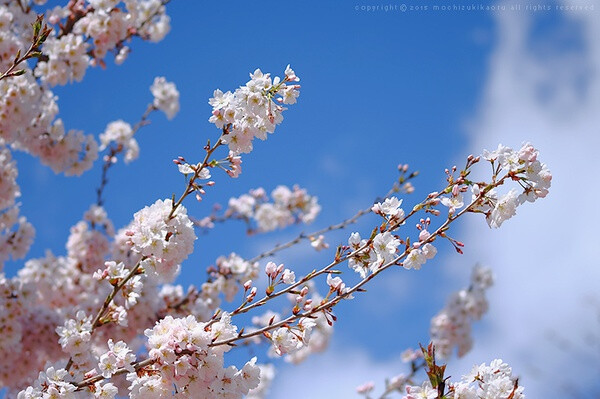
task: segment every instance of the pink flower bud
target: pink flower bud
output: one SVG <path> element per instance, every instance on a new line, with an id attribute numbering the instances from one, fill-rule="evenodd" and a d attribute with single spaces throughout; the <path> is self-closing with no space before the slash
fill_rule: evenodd
<path id="1" fill-rule="evenodd" d="M 276 264 L 272 262 L 268 262 L 266 266 L 265 267 L 265 272 L 269 277 L 274 278 L 276 277 L 277 273 L 277 266 Z"/>
<path id="2" fill-rule="evenodd" d="M 373 382 L 368 382 L 356 388 L 356 389 L 359 394 L 365 394 L 370 392 L 374 389 L 374 385 L 375 386 Z"/>

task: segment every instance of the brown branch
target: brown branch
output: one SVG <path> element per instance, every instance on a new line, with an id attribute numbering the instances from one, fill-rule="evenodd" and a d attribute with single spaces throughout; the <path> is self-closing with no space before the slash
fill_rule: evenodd
<path id="1" fill-rule="evenodd" d="M 404 252 L 379 268 L 367 276 L 343 294 L 326 301 L 308 311 L 291 315 L 287 318 L 278 322 L 246 334 L 240 334 L 236 337 L 212 343 L 208 346 L 230 345 L 239 340 L 261 335 L 270 330 L 287 325 L 303 317 L 311 317 L 320 312 L 329 311 L 342 300 L 350 297 L 353 293 L 357 292 L 372 279 L 391 266 L 396 265 L 410 253 L 411 249 L 407 247 Z M 313 271 L 296 283 L 270 295 L 266 295 L 259 301 L 237 309 L 235 314 L 245 313 L 252 309 L 263 305 L 271 299 L 292 291 L 307 281 L 317 276 L 328 272 L 335 266 L 366 249 L 372 243 L 372 237 L 367 243 L 354 251 L 340 257 L 318 271 Z M 421 242 L 421 245 L 433 242 L 438 237 L 446 237 L 445 232 L 453 222 L 466 213 L 471 211 L 490 190 L 503 184 L 509 176 L 508 174 L 496 182 L 485 187 L 477 198 L 455 215 L 449 216 L 442 225 L 425 240 Z M 387 231 L 393 231 L 422 208 L 422 205 L 442 195 L 445 190 L 433 197 L 429 197 L 413 208 L 413 210 L 402 219 L 388 227 Z M 214 322 L 214 318 L 209 323 Z"/>

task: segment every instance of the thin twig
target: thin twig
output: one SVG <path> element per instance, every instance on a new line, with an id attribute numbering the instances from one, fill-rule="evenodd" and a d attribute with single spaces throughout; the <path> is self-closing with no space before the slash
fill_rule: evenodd
<path id="1" fill-rule="evenodd" d="M 0 81 L 7 78 L 12 77 L 20 76 L 26 73 L 26 69 L 15 70 L 18 66 L 20 64 L 28 59 L 41 56 L 42 55 L 37 49 L 47 38 L 51 31 L 46 24 L 42 27 L 43 16 L 39 15 L 36 20 L 32 25 L 33 29 L 33 37 L 30 46 L 22 57 L 19 49 L 12 64 L 5 72 L 0 75 Z"/>

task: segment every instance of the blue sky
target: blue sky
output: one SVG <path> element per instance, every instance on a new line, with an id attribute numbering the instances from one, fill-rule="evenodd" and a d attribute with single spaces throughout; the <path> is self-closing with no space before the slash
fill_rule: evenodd
<path id="1" fill-rule="evenodd" d="M 286 112 L 284 121 L 266 142 L 257 142 L 254 152 L 243 157 L 243 173 L 237 181 L 215 173 L 216 183 L 201 204 L 187 203 L 191 215 L 200 217 L 210 212 L 210 205 L 262 185 L 268 192 L 280 184 L 298 184 L 319 198 L 324 211 L 310 228 L 299 227 L 256 237 L 246 237 L 241 222 L 218 227 L 196 242 L 196 252 L 183 266 L 181 281 L 201 283 L 206 268 L 218 255 L 235 251 L 248 258 L 303 231 L 312 231 L 344 219 L 386 192 L 397 175 L 396 164 L 405 162 L 421 172 L 415 193 L 404 201 L 411 204 L 444 184 L 444 168 L 463 161 L 465 156 L 502 143 L 515 147 L 529 139 L 555 157 L 550 169 L 558 172 L 567 161 L 561 155 L 565 130 L 571 135 L 571 143 L 597 142 L 597 118 L 591 110 L 597 103 L 598 41 L 598 10 L 585 13 L 531 13 L 362 11 L 365 2 L 270 1 L 257 4 L 243 1 L 201 2 L 175 0 L 167 7 L 173 26 L 165 41 L 155 44 L 137 42 L 124 65 L 89 69 L 84 82 L 57 89 L 64 126 L 99 135 L 108 123 L 119 118 L 135 124 L 152 98 L 148 88 L 156 75 L 175 82 L 181 94 L 181 111 L 172 122 L 156 113 L 137 136 L 142 151 L 139 159 L 130 165 L 118 164 L 109 171 L 106 208 L 116 227 L 126 225 L 138 209 L 183 190 L 183 180 L 170 161 L 178 155 L 200 160 L 206 139 L 218 137 L 218 130 L 207 122 L 211 109 L 207 102 L 214 89 L 231 90 L 246 82 L 255 67 L 279 76 L 290 63 L 302 81 L 300 101 Z M 540 353 L 556 346 L 550 342 L 534 346 L 528 341 L 562 326 L 550 321 L 542 332 L 524 323 L 511 346 L 513 331 L 498 337 L 499 323 L 510 324 L 510 310 L 517 308 L 521 323 L 533 312 L 532 294 L 513 301 L 512 275 L 504 260 L 519 270 L 541 268 L 522 255 L 525 245 L 509 241 L 530 226 L 569 204 L 549 198 L 545 206 L 530 206 L 509 223 L 508 232 L 489 232 L 483 220 L 474 217 L 459 226 L 458 237 L 467 242 L 466 256 L 461 257 L 441 242 L 439 257 L 419 272 L 392 271 L 388 278 L 375 281 L 366 294 L 340 307 L 331 352 L 297 367 L 282 366 L 271 397 L 297 397 L 285 390 L 292 380 L 308 373 L 344 377 L 331 392 L 325 380 L 316 379 L 309 397 L 350 397 L 355 386 L 372 379 L 382 387 L 383 379 L 403 371 L 398 356 L 403 349 L 428 340 L 429 319 L 442 307 L 448 294 L 467 285 L 469 270 L 477 260 L 498 268 L 499 280 L 490 303 L 491 313 L 475 330 L 475 353 L 456 369 L 456 376 L 468 370 L 469 365 L 507 356 L 532 398 L 547 393 L 547 375 L 531 369 L 519 355 L 525 347 L 544 360 Z M 36 241 L 28 257 L 41 257 L 47 248 L 61 255 L 71 227 L 94 200 L 100 177 L 100 164 L 80 178 L 58 176 L 29 156 L 20 153 L 18 159 L 22 211 L 37 229 Z M 314 254 L 308 245 L 279 255 L 276 259 L 306 272 L 328 260 L 331 254 Z M 354 229 L 367 233 L 376 220 L 366 218 Z M 327 238 L 332 246 L 345 241 L 349 231 Z M 588 277 L 570 282 L 594 293 Z M 543 255 L 548 241 L 539 239 L 531 247 Z M 568 214 L 561 217 L 555 230 L 568 229 Z M 527 274 L 520 281 L 527 287 L 540 281 Z M 567 247 L 593 266 L 587 252 Z M 558 287 L 559 276 L 549 276 L 546 287 Z M 574 293 L 567 290 L 560 295 L 576 302 Z M 13 262 L 6 269 L 11 275 L 21 263 Z M 494 243 L 507 243 L 508 256 Z M 554 363 L 552 372 L 564 373 L 564 369 Z M 586 168 L 583 155 L 576 172 Z M 570 334 L 573 340 L 579 340 L 577 329 Z M 414 0 L 406 5 L 426 3 Z"/>

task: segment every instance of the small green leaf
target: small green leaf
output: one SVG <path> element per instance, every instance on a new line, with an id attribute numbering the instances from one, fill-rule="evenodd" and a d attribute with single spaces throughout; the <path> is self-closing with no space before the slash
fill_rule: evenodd
<path id="1" fill-rule="evenodd" d="M 43 16 L 39 15 L 38 16 L 35 22 L 32 24 L 34 33 L 34 37 L 36 37 L 38 36 L 42 26 L 42 20 Z"/>

